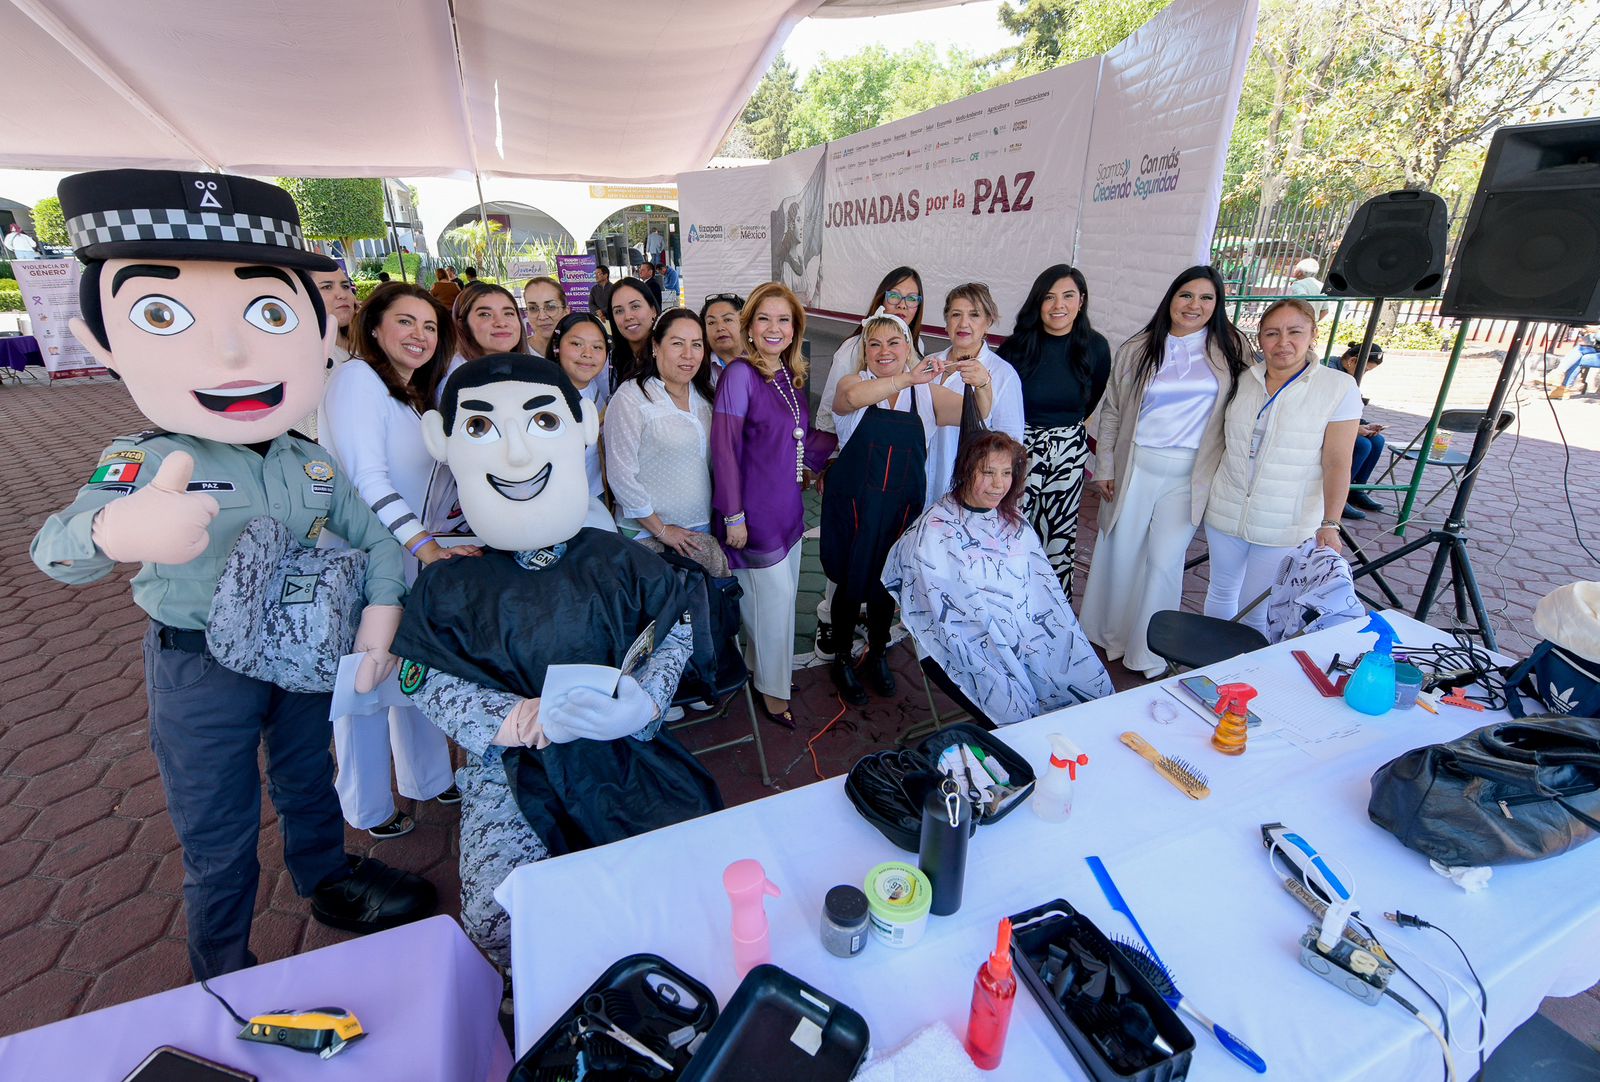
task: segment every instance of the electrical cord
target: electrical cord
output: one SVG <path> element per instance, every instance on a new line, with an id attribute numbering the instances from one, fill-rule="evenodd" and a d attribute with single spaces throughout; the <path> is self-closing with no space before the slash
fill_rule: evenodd
<path id="1" fill-rule="evenodd" d="M 1491 710 L 1506 709 L 1509 690 L 1506 685 L 1504 669 L 1485 648 L 1473 641 L 1465 631 L 1455 631 L 1455 643 L 1416 647 L 1396 646 L 1396 652 L 1405 654 L 1410 663 L 1424 670 L 1429 686 L 1461 686 L 1477 683 L 1483 688 L 1482 694 L 1467 694 L 1466 698 Z"/>
<path id="2" fill-rule="evenodd" d="M 1444 1005 L 1392 955 L 1377 937 L 1373 928 L 1364 921 L 1357 917 L 1352 919 L 1352 924 L 1371 940 L 1384 948 L 1385 960 L 1391 965 L 1422 994 L 1440 1015 L 1442 1032 L 1446 1042 L 1451 1040 L 1448 1004 L 1450 995 L 1446 987 L 1446 1001 Z"/>
<path id="3" fill-rule="evenodd" d="M 1478 992 L 1481 1005 L 1479 1012 L 1479 1046 L 1478 1053 L 1480 1074 L 1484 1068 L 1485 1056 L 1487 1001 L 1487 992 L 1468 955 L 1457 939 L 1443 928 L 1428 922 L 1419 917 L 1398 911 L 1384 913 L 1385 917 L 1399 926 L 1432 929 L 1445 936 L 1452 944 L 1461 956 L 1471 975 Z"/>
<path id="4" fill-rule="evenodd" d="M 1563 447 L 1564 465 L 1562 472 L 1562 481 L 1565 500 L 1572 522 L 1575 538 L 1580 546 L 1593 562 L 1600 566 L 1600 559 L 1584 540 L 1572 498 L 1570 476 L 1572 462 L 1571 449 L 1547 385 L 1545 391 L 1545 399 L 1548 405 Z"/>
<path id="5" fill-rule="evenodd" d="M 202 978 L 200 982 L 201 987 L 219 1002 L 224 1008 L 241 1027 L 249 1025 L 248 1021 L 243 1017 L 217 992 L 209 985 L 206 979 Z"/>

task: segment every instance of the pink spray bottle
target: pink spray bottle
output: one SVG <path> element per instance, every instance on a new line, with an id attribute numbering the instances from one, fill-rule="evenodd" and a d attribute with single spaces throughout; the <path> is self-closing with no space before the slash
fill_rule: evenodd
<path id="1" fill-rule="evenodd" d="M 780 896 L 780 889 L 768 880 L 760 863 L 752 858 L 732 862 L 725 870 L 723 880 L 732 908 L 732 933 L 736 974 L 741 980 L 753 967 L 770 962 L 769 922 L 763 909 L 766 895 Z"/>

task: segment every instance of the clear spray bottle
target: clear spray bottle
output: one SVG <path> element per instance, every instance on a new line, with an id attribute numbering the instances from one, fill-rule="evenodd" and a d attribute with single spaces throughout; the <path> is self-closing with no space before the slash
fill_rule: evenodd
<path id="1" fill-rule="evenodd" d="M 1088 764 L 1090 758 L 1070 740 L 1058 732 L 1049 736 L 1052 751 L 1047 768 L 1038 779 L 1031 805 L 1036 814 L 1047 822 L 1060 822 L 1068 818 L 1072 810 L 1077 768 Z"/>

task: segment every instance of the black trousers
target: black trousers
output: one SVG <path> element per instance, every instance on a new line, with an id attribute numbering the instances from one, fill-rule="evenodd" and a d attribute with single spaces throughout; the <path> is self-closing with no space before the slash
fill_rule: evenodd
<path id="1" fill-rule="evenodd" d="M 161 646 L 158 626 L 152 623 L 144 640 L 151 743 L 182 852 L 189 957 L 196 977 L 208 978 L 249 966 L 248 940 L 261 875 L 257 853 L 262 809 L 258 751 L 265 742 L 268 787 L 283 837 L 283 859 L 297 893 L 304 898 L 324 882 L 349 874 L 344 847 L 344 822 L 335 789 L 329 694 L 297 693 L 227 670 L 207 654 Z"/>
<path id="2" fill-rule="evenodd" d="M 883 651 L 887 647 L 896 604 L 894 599 L 878 580 L 874 580 L 865 599 L 850 594 L 846 586 L 837 585 L 831 609 L 836 656 L 848 661 L 857 625 L 860 621 L 863 601 L 866 609 L 867 637 L 870 651 Z"/>

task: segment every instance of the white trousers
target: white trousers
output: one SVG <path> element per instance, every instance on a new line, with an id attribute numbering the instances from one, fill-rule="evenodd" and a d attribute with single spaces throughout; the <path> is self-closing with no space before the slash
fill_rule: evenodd
<path id="1" fill-rule="evenodd" d="M 1166 663 L 1147 648 L 1147 629 L 1153 613 L 1181 606 L 1185 556 L 1196 527 L 1191 522 L 1192 475 L 1196 451 L 1182 448 L 1146 448 L 1135 444 L 1126 477 L 1116 479 L 1115 502 L 1118 508 L 1113 529 L 1099 531 L 1079 612 L 1080 623 L 1090 640 L 1105 649 L 1109 660 L 1122 660 L 1125 667 L 1155 680 L 1166 672 Z"/>
<path id="2" fill-rule="evenodd" d="M 741 588 L 740 613 L 749 653 L 753 655 L 751 666 L 756 691 L 787 702 L 791 694 L 797 598 L 801 557 L 801 542 L 797 541 L 781 562 L 762 568 L 735 568 L 733 573 Z"/>
<path id="3" fill-rule="evenodd" d="M 340 717 L 333 722 L 337 767 L 336 788 L 345 819 L 356 829 L 369 829 L 388 821 L 396 813 L 393 791 L 396 785 L 403 796 L 416 800 L 432 799 L 449 788 L 454 781 L 447 738 L 415 707 L 390 707 L 386 716 L 379 714 Z M 389 780 L 392 760 L 395 785 Z"/>
<path id="4" fill-rule="evenodd" d="M 1271 546 L 1254 544 L 1216 529 L 1208 524 L 1205 532 L 1209 551 L 1210 582 L 1205 602 L 1205 615 L 1232 619 L 1242 606 L 1252 601 L 1271 587 L 1285 556 L 1297 550 L 1298 546 Z M 1242 622 L 1266 634 L 1267 603 L 1263 600 L 1243 618 Z"/>

